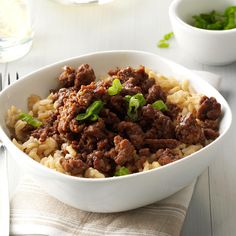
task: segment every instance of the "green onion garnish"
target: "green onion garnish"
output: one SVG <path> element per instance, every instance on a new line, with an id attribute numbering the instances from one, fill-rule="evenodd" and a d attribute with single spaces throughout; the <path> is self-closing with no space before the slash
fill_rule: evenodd
<path id="1" fill-rule="evenodd" d="M 202 13 L 198 15 L 193 16 L 194 21 L 193 26 L 197 27 L 198 28 L 210 30 L 226 30 L 236 28 L 236 6 L 229 6 L 229 7 L 225 9 L 224 13 L 220 13 L 215 11 L 214 10 L 208 13 Z"/>
<path id="2" fill-rule="evenodd" d="M 155 101 L 152 105 L 152 107 L 158 110 L 162 111 L 166 111 L 168 109 L 165 103 L 161 100 L 159 100 Z"/>
<path id="3" fill-rule="evenodd" d="M 81 121 L 81 120 L 85 120 L 89 118 L 91 121 L 95 121 L 97 120 L 99 116 L 98 115 L 102 108 L 104 104 L 101 100 L 97 100 L 95 101 L 87 108 L 85 113 L 78 114 L 76 117 L 76 120 Z"/>
<path id="4" fill-rule="evenodd" d="M 129 103 L 130 100 L 132 96 L 131 95 L 127 95 L 124 97 L 125 101 Z"/>
<path id="5" fill-rule="evenodd" d="M 134 121 L 136 121 L 138 118 L 138 108 L 144 106 L 146 103 L 146 101 L 143 95 L 144 94 L 138 93 L 137 94 L 133 96 L 127 95 L 125 96 L 125 100 L 129 103 L 128 105 L 128 109 L 127 113 L 128 117 L 129 117 Z"/>
<path id="6" fill-rule="evenodd" d="M 158 47 L 161 48 L 168 48 L 169 47 L 169 43 L 168 43 L 164 40 L 160 40 L 158 43 Z"/>
<path id="7" fill-rule="evenodd" d="M 119 79 L 114 79 L 112 83 L 112 86 L 108 88 L 108 94 L 111 96 L 116 95 L 120 93 L 122 89 L 122 87 L 121 83 Z"/>
<path id="8" fill-rule="evenodd" d="M 115 173 L 115 176 L 119 176 L 128 175 L 129 173 L 129 169 L 125 167 L 123 167 L 119 168 Z"/>
<path id="9" fill-rule="evenodd" d="M 18 119 L 24 121 L 28 124 L 29 124 L 34 127 L 36 128 L 40 127 L 43 123 L 35 118 L 29 114 L 25 113 L 20 113 L 20 116 L 19 114 Z"/>
<path id="10" fill-rule="evenodd" d="M 174 35 L 174 33 L 172 32 L 170 32 L 164 35 L 164 40 L 170 40 Z"/>
<path id="11" fill-rule="evenodd" d="M 226 9 L 224 14 L 228 19 L 227 23 L 224 28 L 225 29 L 231 29 L 236 28 L 236 6 L 231 6 L 227 8 Z"/>
<path id="12" fill-rule="evenodd" d="M 162 37 L 164 38 L 160 40 L 159 41 L 157 45 L 159 48 L 168 48 L 169 47 L 169 43 L 166 41 L 169 41 L 174 35 L 174 33 L 172 32 L 170 32 L 166 34 Z"/>

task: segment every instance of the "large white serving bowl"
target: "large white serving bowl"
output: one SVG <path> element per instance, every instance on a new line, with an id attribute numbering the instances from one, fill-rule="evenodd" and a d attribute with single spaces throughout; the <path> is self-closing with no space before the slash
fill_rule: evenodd
<path id="1" fill-rule="evenodd" d="M 84 210 L 94 212 L 115 212 L 124 211 L 140 207 L 157 201 L 167 197 L 189 184 L 209 165 L 210 161 L 218 156 L 223 156 L 221 146 L 224 145 L 225 135 L 229 129 L 232 118 L 231 111 L 228 104 L 219 92 L 201 78 L 189 70 L 177 64 L 150 53 L 135 51 L 111 51 L 107 52 L 99 52 L 70 59 L 45 67 L 26 76 L 10 86 L 0 94 L 0 136 L 3 141 L 12 155 L 19 164 L 25 167 L 26 171 L 35 179 L 46 192 L 65 203 L 74 207 Z M 37 94 L 43 97 L 48 95 L 50 89 L 57 87 L 57 77 L 62 71 L 62 67 L 65 65 L 76 67 L 83 63 L 89 63 L 94 69 L 97 77 L 104 75 L 111 68 L 143 65 L 159 73 L 169 76 L 173 76 L 179 79 L 189 79 L 193 87 L 199 92 L 209 96 L 213 96 L 221 103 L 223 114 L 220 127 L 220 137 L 201 150 L 183 159 L 159 168 L 145 172 L 119 177 L 114 177 L 103 179 L 89 179 L 70 176 L 57 172 L 38 163 L 21 151 L 12 143 L 5 122 L 6 113 L 8 108 L 13 104 L 27 112 L 27 97 L 31 94 Z"/>
<path id="2" fill-rule="evenodd" d="M 223 12 L 227 7 L 236 5 L 236 0 L 173 0 L 169 8 L 169 15 L 175 37 L 182 51 L 185 52 L 192 58 L 203 64 L 216 65 L 223 65 L 231 63 L 236 61 L 236 29 L 224 30 L 209 30 L 201 29 L 191 26 L 193 22 L 192 16 L 210 12 L 214 10 L 221 12 Z"/>

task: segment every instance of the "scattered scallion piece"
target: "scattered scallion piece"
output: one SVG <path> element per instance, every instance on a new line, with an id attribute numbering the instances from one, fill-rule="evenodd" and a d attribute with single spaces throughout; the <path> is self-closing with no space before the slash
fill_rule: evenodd
<path id="1" fill-rule="evenodd" d="M 161 48 L 168 48 L 169 47 L 169 43 L 165 42 L 167 41 L 161 40 L 158 42 L 158 47 Z"/>
<path id="2" fill-rule="evenodd" d="M 96 121 L 97 120 L 99 116 L 98 115 L 102 108 L 104 104 L 101 100 L 97 100 L 95 101 L 87 108 L 85 113 L 78 114 L 76 117 L 76 120 L 80 121 L 84 120 L 89 119 L 92 121 Z"/>
<path id="3" fill-rule="evenodd" d="M 174 35 L 174 33 L 172 32 L 170 32 L 166 34 L 162 37 L 164 38 L 160 40 L 159 41 L 157 45 L 159 48 L 168 48 L 169 47 L 169 43 L 168 42 Z"/>
<path id="4" fill-rule="evenodd" d="M 135 121 L 138 119 L 138 108 L 144 106 L 146 103 L 146 101 L 143 95 L 144 94 L 138 93 L 132 96 L 126 94 L 125 99 L 128 103 L 128 109 L 127 113 L 128 117 Z"/>
<path id="5" fill-rule="evenodd" d="M 35 128 L 37 128 L 41 126 L 42 124 L 42 122 L 38 120 L 29 114 L 25 113 L 20 113 L 20 116 L 19 114 L 18 119 L 24 121 L 28 124 L 29 124 Z"/>
<path id="6" fill-rule="evenodd" d="M 122 89 L 122 85 L 119 79 L 114 79 L 112 83 L 112 87 L 111 85 L 108 89 L 108 94 L 111 96 L 116 95 L 120 93 Z"/>
<path id="7" fill-rule="evenodd" d="M 152 105 L 152 107 L 158 110 L 162 111 L 166 111 L 168 109 L 166 104 L 161 100 L 159 100 L 155 101 Z"/>
<path id="8" fill-rule="evenodd" d="M 164 35 L 164 40 L 170 40 L 174 35 L 174 33 L 172 32 L 170 32 Z"/>
<path id="9" fill-rule="evenodd" d="M 130 173 L 128 168 L 124 167 L 119 168 L 115 173 L 115 176 L 119 176 L 128 175 Z"/>

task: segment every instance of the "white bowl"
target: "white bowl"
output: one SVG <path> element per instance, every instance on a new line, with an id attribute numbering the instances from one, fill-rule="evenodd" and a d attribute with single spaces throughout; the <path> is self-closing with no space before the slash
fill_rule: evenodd
<path id="1" fill-rule="evenodd" d="M 174 0 L 171 4 L 169 8 L 169 15 L 171 22 L 174 34 L 179 45 L 181 49 L 194 59 L 201 63 L 213 65 L 223 65 L 231 63 L 236 61 L 236 29 L 226 30 L 209 30 L 201 29 L 191 26 L 191 24 L 193 21 L 192 16 L 197 15 L 201 13 L 206 13 L 214 10 L 222 12 L 229 6 L 236 5 L 236 0 Z"/>
<path id="2" fill-rule="evenodd" d="M 111 51 L 109 52 L 100 52 L 66 60 L 43 68 L 26 76 L 10 86 L 0 94 L 0 105 L 1 109 L 0 120 L 0 136 L 10 152 L 18 163 L 25 167 L 30 175 L 51 195 L 65 203 L 77 208 L 88 211 L 97 212 L 116 212 L 128 210 L 143 206 L 165 198 L 179 190 L 193 181 L 209 164 L 211 160 L 221 155 L 222 149 L 219 147 L 224 144 L 225 135 L 229 128 L 232 120 L 231 111 L 227 103 L 220 93 L 198 76 L 189 70 L 172 62 L 153 54 L 135 51 Z M 56 77 L 61 73 L 63 65 L 69 65 L 76 67 L 83 63 L 88 63 L 93 67 L 97 76 L 104 75 L 110 68 L 131 66 L 136 67 L 141 64 L 153 69 L 155 71 L 170 76 L 175 76 L 176 78 L 189 79 L 194 88 L 198 91 L 209 96 L 213 96 L 222 104 L 223 116 L 220 127 L 220 137 L 203 149 L 183 159 L 159 168 L 145 172 L 133 174 L 126 176 L 101 179 L 89 179 L 70 176 L 57 172 L 38 163 L 21 151 L 10 141 L 8 129 L 5 124 L 5 116 L 8 109 L 12 104 L 26 111 L 27 97 L 33 93 L 42 96 L 46 96 L 49 90 L 57 86 Z"/>

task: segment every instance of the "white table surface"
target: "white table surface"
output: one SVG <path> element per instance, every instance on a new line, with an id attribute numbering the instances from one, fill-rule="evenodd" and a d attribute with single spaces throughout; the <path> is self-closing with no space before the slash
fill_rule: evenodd
<path id="1" fill-rule="evenodd" d="M 6 77 L 9 72 L 13 77 L 17 71 L 22 76 L 45 65 L 71 57 L 95 51 L 121 49 L 127 49 L 142 50 L 155 53 L 170 59 L 192 69 L 209 71 L 221 75 L 223 79 L 221 86 L 222 93 L 228 101 L 231 106 L 234 115 L 236 115 L 236 63 L 227 66 L 215 67 L 208 66 L 197 63 L 190 57 L 184 54 L 173 39 L 171 45 L 169 49 L 161 49 L 156 47 L 156 43 L 164 34 L 170 32 L 171 28 L 168 16 L 168 7 L 172 0 L 115 0 L 111 3 L 102 6 L 92 5 L 78 7 L 64 6 L 49 0 L 39 0 L 35 1 L 34 16 L 36 32 L 32 49 L 29 54 L 17 61 L 0 65 L 0 71 Z M 200 176 L 189 208 L 182 232 L 181 236 L 203 236 L 207 235 L 224 236 L 236 235 L 236 167 L 235 152 L 236 154 L 235 135 L 236 131 L 235 122 L 233 122 L 231 131 L 227 138 L 229 144 L 221 147 L 224 151 L 224 156 L 218 156 L 208 169 Z M 15 183 L 18 169 L 10 162 L 11 168 L 10 181 Z"/>

